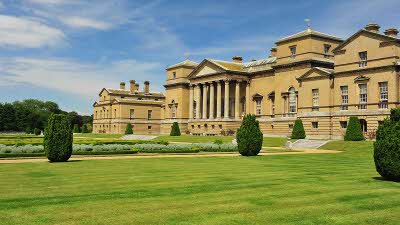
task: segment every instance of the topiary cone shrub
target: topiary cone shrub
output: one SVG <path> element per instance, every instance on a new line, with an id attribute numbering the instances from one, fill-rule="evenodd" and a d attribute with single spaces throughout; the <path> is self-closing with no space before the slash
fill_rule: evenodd
<path id="1" fill-rule="evenodd" d="M 400 116 L 400 109 L 392 109 L 390 119 L 386 119 L 383 124 L 379 126 L 377 132 L 376 141 L 374 144 L 374 160 L 377 172 L 385 179 L 395 181 L 400 181 Z"/>
<path id="2" fill-rule="evenodd" d="M 306 136 L 303 124 L 301 119 L 297 119 L 294 124 L 293 131 L 292 129 L 291 139 L 305 139 Z"/>
<path id="3" fill-rule="evenodd" d="M 170 136 L 181 136 L 181 134 L 179 126 L 177 122 L 174 122 L 171 128 Z"/>
<path id="4" fill-rule="evenodd" d="M 58 114 L 52 114 L 49 119 L 47 126 L 44 133 L 44 147 L 45 153 L 50 162 L 63 162 L 67 161 L 70 157 L 72 153 L 73 134 L 70 125 L 70 121 L 66 115 Z"/>
<path id="5" fill-rule="evenodd" d="M 344 138 L 345 141 L 360 141 L 365 140 L 365 138 L 362 132 L 361 126 L 359 121 L 358 117 L 350 117 L 349 121 Z"/>
<path id="6" fill-rule="evenodd" d="M 256 119 L 255 115 L 248 114 L 243 118 L 242 123 L 239 129 L 237 130 L 236 137 L 239 153 L 243 156 L 257 156 L 260 151 L 262 147 L 263 139 L 263 134 L 260 129 L 259 127 L 259 123 Z"/>
<path id="7" fill-rule="evenodd" d="M 128 123 L 125 130 L 125 135 L 133 134 L 132 124 Z"/>
<path id="8" fill-rule="evenodd" d="M 80 131 L 81 133 L 80 128 L 78 124 L 74 124 L 73 131 L 73 133 L 80 133 Z"/>

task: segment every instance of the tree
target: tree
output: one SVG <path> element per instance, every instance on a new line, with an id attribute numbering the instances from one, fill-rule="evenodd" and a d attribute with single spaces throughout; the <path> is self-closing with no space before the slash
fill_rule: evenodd
<path id="1" fill-rule="evenodd" d="M 392 109 L 390 119 L 386 119 L 383 124 L 379 126 L 377 132 L 376 141 L 374 144 L 374 160 L 377 172 L 385 179 L 390 180 L 396 181 L 400 181 L 400 115 L 400 109 L 398 108 L 396 109 Z"/>
<path id="2" fill-rule="evenodd" d="M 6 103 L 5 103 L 2 108 L 1 114 L 0 116 L 2 119 L 2 125 L 3 131 L 17 131 L 17 126 L 15 114 L 15 110 L 12 104 Z"/>
<path id="3" fill-rule="evenodd" d="M 291 136 L 291 139 L 305 139 L 306 136 L 303 124 L 301 119 L 296 119 L 295 123 L 294 124 Z"/>
<path id="4" fill-rule="evenodd" d="M 171 128 L 170 136 L 181 136 L 181 134 L 179 126 L 177 122 L 174 122 Z"/>
<path id="5" fill-rule="evenodd" d="M 80 128 L 78 124 L 74 124 L 73 131 L 73 133 L 81 133 L 81 132 Z"/>
<path id="6" fill-rule="evenodd" d="M 358 118 L 356 117 L 350 117 L 349 122 L 347 127 L 346 132 L 344 139 L 346 141 L 360 141 L 365 140 L 365 138 L 362 132 L 361 126 Z"/>
<path id="7" fill-rule="evenodd" d="M 236 138 L 238 146 L 239 153 L 243 156 L 257 156 L 260 151 L 262 147 L 263 139 L 263 134 L 260 129 L 259 127 L 259 123 L 256 119 L 255 115 L 248 114 L 243 118 L 242 123 L 236 134 Z"/>
<path id="8" fill-rule="evenodd" d="M 82 133 L 90 133 L 88 127 L 87 123 L 86 125 L 85 123 L 82 127 Z"/>
<path id="9" fill-rule="evenodd" d="M 132 124 L 128 123 L 126 127 L 125 134 L 126 135 L 133 134 Z"/>
<path id="10" fill-rule="evenodd" d="M 34 128 L 34 134 L 37 135 L 37 136 L 41 134 L 41 130 L 37 128 Z"/>
<path id="11" fill-rule="evenodd" d="M 44 147 L 45 153 L 50 162 L 63 162 L 67 161 L 70 157 L 72 153 L 73 134 L 71 129 L 70 122 L 66 115 L 58 114 L 54 114 L 50 116 L 46 129 L 44 133 Z"/>

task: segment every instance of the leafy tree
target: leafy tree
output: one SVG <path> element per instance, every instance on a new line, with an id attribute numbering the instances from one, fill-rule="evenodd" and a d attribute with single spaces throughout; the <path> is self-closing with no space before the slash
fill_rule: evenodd
<path id="1" fill-rule="evenodd" d="M 82 133 L 90 133 L 88 127 L 87 123 L 86 125 L 85 123 L 82 127 Z"/>
<path id="2" fill-rule="evenodd" d="M 383 124 L 379 126 L 377 132 L 376 141 L 374 144 L 374 160 L 377 172 L 384 178 L 388 180 L 400 181 L 400 115 L 400 109 L 398 108 L 396 109 L 392 109 L 390 119 L 386 119 Z"/>
<path id="3" fill-rule="evenodd" d="M 78 124 L 74 124 L 73 131 L 73 133 L 80 133 L 81 132 L 80 128 Z"/>
<path id="4" fill-rule="evenodd" d="M 34 134 L 36 135 L 40 135 L 41 134 L 41 130 L 37 128 L 34 129 Z"/>
<path id="5" fill-rule="evenodd" d="M 179 126 L 177 122 L 174 122 L 171 128 L 170 136 L 181 136 L 181 134 Z"/>
<path id="6" fill-rule="evenodd" d="M 239 129 L 237 130 L 236 137 L 237 140 L 239 153 L 243 156 L 254 156 L 258 155 L 262 147 L 263 139 L 263 134 L 260 129 L 259 127 L 259 123 L 256 119 L 255 115 L 254 115 L 249 114 L 244 117 L 241 125 Z"/>
<path id="7" fill-rule="evenodd" d="M 132 124 L 128 123 L 126 127 L 125 134 L 126 135 L 133 134 Z"/>
<path id="8" fill-rule="evenodd" d="M 17 126 L 15 114 L 15 110 L 12 104 L 6 103 L 5 103 L 2 108 L 1 114 L 0 116 L 2 119 L 2 127 L 3 131 L 17 131 Z"/>
<path id="9" fill-rule="evenodd" d="M 365 138 L 362 132 L 361 126 L 358 118 L 356 117 L 350 117 L 349 122 L 347 127 L 346 132 L 344 139 L 346 141 L 360 141 L 365 140 Z"/>
<path id="10" fill-rule="evenodd" d="M 291 136 L 291 139 L 305 139 L 306 136 L 303 124 L 301 119 L 297 119 L 294 124 Z"/>
<path id="11" fill-rule="evenodd" d="M 63 162 L 67 161 L 70 157 L 72 153 L 73 134 L 71 129 L 70 122 L 66 115 L 58 114 L 54 114 L 50 116 L 46 129 L 44 133 L 44 145 L 45 153 L 50 162 Z"/>

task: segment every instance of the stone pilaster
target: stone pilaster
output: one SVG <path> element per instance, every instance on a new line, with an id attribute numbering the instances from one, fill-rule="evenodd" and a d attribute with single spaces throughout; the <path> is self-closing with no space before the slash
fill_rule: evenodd
<path id="1" fill-rule="evenodd" d="M 240 108 L 240 81 L 236 81 L 235 94 L 235 119 L 240 119 L 240 114 L 239 116 Z"/>
<path id="2" fill-rule="evenodd" d="M 229 80 L 225 80 L 225 91 L 224 108 L 224 118 L 229 118 Z"/>
<path id="3" fill-rule="evenodd" d="M 200 119 L 201 118 L 200 115 L 200 107 L 201 109 L 200 105 L 201 106 L 200 102 L 201 98 L 201 93 L 200 84 L 198 84 L 195 86 L 196 90 L 196 119 Z"/>
<path id="4" fill-rule="evenodd" d="M 221 117 L 221 110 L 222 94 L 222 88 L 221 81 L 217 81 L 217 115 L 217 119 L 220 119 Z"/>
<path id="5" fill-rule="evenodd" d="M 194 89 L 193 91 L 193 85 L 190 85 L 189 90 L 190 94 L 189 92 L 189 119 L 193 119 L 193 111 L 194 99 L 193 95 L 194 97 L 193 93 Z"/>
<path id="6" fill-rule="evenodd" d="M 214 113 L 215 115 L 214 110 L 214 83 L 212 83 L 214 82 L 210 83 L 210 100 L 209 113 L 209 117 L 210 119 L 214 119 Z"/>
<path id="7" fill-rule="evenodd" d="M 208 84 L 205 83 L 203 86 L 203 110 L 202 117 L 203 119 L 207 119 L 207 108 L 208 92 Z"/>

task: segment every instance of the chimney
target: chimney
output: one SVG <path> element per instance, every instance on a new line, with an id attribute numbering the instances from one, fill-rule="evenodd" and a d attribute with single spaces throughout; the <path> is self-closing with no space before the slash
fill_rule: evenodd
<path id="1" fill-rule="evenodd" d="M 144 84 L 144 92 L 148 94 L 150 91 L 150 87 L 149 89 L 150 82 L 149 81 L 145 81 Z"/>
<path id="2" fill-rule="evenodd" d="M 270 57 L 276 57 L 277 52 L 277 48 L 276 47 L 272 47 L 270 51 Z"/>
<path id="3" fill-rule="evenodd" d="M 398 33 L 400 32 L 395 28 L 389 28 L 385 30 L 384 34 L 391 37 L 395 37 L 396 38 Z"/>
<path id="4" fill-rule="evenodd" d="M 242 61 L 243 61 L 241 56 L 234 56 L 232 59 L 234 63 L 242 63 Z"/>
<path id="5" fill-rule="evenodd" d="M 135 80 L 130 80 L 130 94 L 134 94 L 136 90 Z"/>
<path id="6" fill-rule="evenodd" d="M 374 23 L 369 23 L 369 24 L 365 26 L 365 30 L 376 33 L 379 33 L 379 30 L 380 26 L 378 24 Z"/>
<path id="7" fill-rule="evenodd" d="M 120 85 L 120 89 L 123 89 L 124 91 L 125 87 L 125 82 L 121 82 Z"/>
<path id="8" fill-rule="evenodd" d="M 135 92 L 138 92 L 139 90 L 139 84 L 137 83 L 135 83 Z"/>

